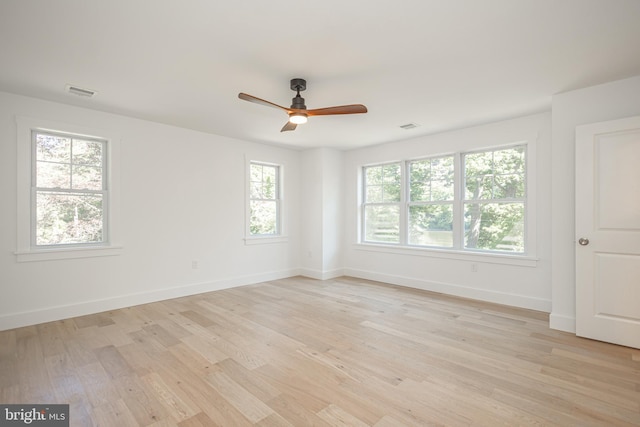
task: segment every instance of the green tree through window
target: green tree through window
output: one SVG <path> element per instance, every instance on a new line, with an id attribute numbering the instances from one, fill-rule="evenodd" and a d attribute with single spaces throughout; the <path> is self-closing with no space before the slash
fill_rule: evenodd
<path id="1" fill-rule="evenodd" d="M 464 216 L 465 222 L 465 248 L 517 252 L 524 252 L 525 146 L 520 146 L 506 149 L 464 154 L 465 188 Z"/>

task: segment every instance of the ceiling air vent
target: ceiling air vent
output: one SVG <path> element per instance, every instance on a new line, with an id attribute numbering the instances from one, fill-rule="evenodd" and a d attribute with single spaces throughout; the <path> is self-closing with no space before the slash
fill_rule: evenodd
<path id="1" fill-rule="evenodd" d="M 90 98 L 94 96 L 97 92 L 89 89 L 81 88 L 77 86 L 69 85 L 70 84 L 66 85 L 66 91 L 72 94 L 76 95 Z"/>
<path id="2" fill-rule="evenodd" d="M 418 127 L 418 125 L 414 123 L 406 123 L 408 124 L 400 125 L 399 127 L 405 130 L 409 130 Z"/>

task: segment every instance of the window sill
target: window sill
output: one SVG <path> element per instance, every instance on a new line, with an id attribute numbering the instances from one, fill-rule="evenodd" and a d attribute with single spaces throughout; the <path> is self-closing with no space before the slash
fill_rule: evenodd
<path id="1" fill-rule="evenodd" d="M 72 259 L 121 255 L 123 248 L 120 246 L 98 246 L 94 247 L 74 247 L 66 248 L 44 249 L 38 249 L 27 251 L 23 251 L 15 252 L 17 262 L 24 262 L 43 261 L 67 259 Z"/>
<path id="2" fill-rule="evenodd" d="M 517 266 L 528 267 L 536 267 L 539 259 L 535 257 L 523 255 L 500 254 L 492 253 L 464 251 L 451 249 L 437 249 L 405 246 L 401 247 L 382 244 L 362 243 L 354 244 L 355 250 L 395 254 L 413 256 L 417 256 L 455 260 Z"/>
<path id="3" fill-rule="evenodd" d="M 288 236 L 252 236 L 244 238 L 245 245 L 252 245 L 269 244 L 288 243 Z"/>

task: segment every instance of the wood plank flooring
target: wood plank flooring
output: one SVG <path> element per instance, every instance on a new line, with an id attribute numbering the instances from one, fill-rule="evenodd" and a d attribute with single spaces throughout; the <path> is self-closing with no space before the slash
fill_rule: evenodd
<path id="1" fill-rule="evenodd" d="M 0 332 L 0 403 L 70 403 L 72 426 L 151 426 L 155 427 L 238 426 L 363 426 L 390 427 L 443 425 L 452 426 L 542 425 L 555 426 L 640 426 L 640 350 L 587 340 L 549 329 L 546 314 L 343 277 L 329 282 L 297 277 Z"/>

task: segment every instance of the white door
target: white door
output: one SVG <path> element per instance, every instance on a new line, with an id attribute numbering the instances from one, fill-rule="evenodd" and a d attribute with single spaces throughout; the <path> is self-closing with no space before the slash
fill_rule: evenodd
<path id="1" fill-rule="evenodd" d="M 630 118 L 579 126 L 576 130 L 576 331 L 580 336 L 632 347 L 640 348 L 640 116 Z"/>

